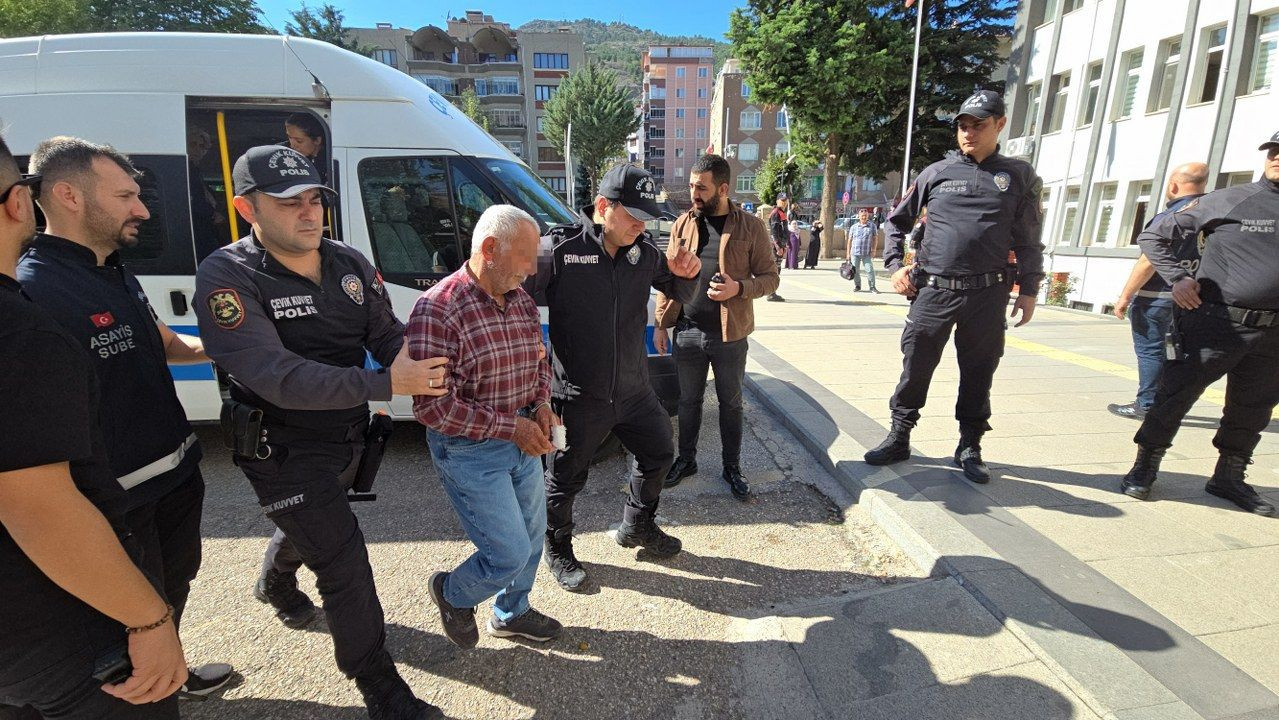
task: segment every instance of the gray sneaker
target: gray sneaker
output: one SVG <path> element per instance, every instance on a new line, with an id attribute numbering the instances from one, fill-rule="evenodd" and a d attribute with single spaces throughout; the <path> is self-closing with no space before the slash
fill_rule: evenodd
<path id="1" fill-rule="evenodd" d="M 441 621 L 445 635 L 453 644 L 464 649 L 474 648 L 478 642 L 478 630 L 476 626 L 474 608 L 455 608 L 443 596 L 444 582 L 448 572 L 436 572 L 430 577 L 428 587 L 430 599 L 436 604 L 441 616 Z"/>
<path id="2" fill-rule="evenodd" d="M 563 628 L 563 624 L 531 608 L 522 614 L 508 621 L 502 621 L 495 616 L 491 616 L 487 625 L 487 633 L 493 637 L 506 638 L 517 636 L 538 642 L 546 642 L 559 637 Z"/>

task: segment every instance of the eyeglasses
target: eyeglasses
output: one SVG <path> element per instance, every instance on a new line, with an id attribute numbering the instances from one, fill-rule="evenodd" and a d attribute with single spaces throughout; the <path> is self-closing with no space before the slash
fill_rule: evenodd
<path id="1" fill-rule="evenodd" d="M 14 183 L 2 193 L 0 193 L 0 204 L 7 202 L 12 191 L 15 187 L 25 186 L 30 188 L 33 200 L 39 197 L 42 179 L 42 175 L 36 174 L 27 175 L 23 174 L 21 179 Z"/>

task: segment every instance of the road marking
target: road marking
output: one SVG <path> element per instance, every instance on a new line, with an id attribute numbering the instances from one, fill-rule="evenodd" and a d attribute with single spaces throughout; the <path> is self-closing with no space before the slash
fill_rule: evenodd
<path id="1" fill-rule="evenodd" d="M 1111 375 L 1134 381 L 1138 380 L 1138 373 L 1129 366 L 1099 359 L 1006 334 L 1005 341 L 1007 346 L 1052 360 L 1086 368 L 1098 373 Z M 787 284 L 826 296 L 849 300 L 848 295 L 809 284 L 805 282 L 788 279 Z M 861 306 L 900 317 L 906 317 L 908 309 L 900 306 L 873 304 L 868 303 Z M 1221 406 L 1225 404 L 1225 392 L 1210 388 L 1202 394 L 1201 398 Z"/>

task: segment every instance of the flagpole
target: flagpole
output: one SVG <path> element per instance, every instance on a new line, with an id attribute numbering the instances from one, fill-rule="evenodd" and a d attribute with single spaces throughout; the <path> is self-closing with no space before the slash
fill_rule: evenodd
<path id="1" fill-rule="evenodd" d="M 922 21 L 926 0 L 919 0 L 919 5 L 917 9 L 917 19 L 915 35 L 908 117 L 905 144 L 905 155 L 900 190 L 900 195 L 904 198 L 910 182 L 910 163 L 912 147 L 912 140 L 915 115 L 916 96 L 922 28 Z M 908 8 L 910 4 L 908 0 L 907 4 Z"/>
<path id="2" fill-rule="evenodd" d="M 575 198 L 575 172 L 572 164 L 571 151 L 571 134 L 572 130 L 570 121 L 566 127 L 566 132 L 564 154 L 566 174 L 566 198 L 570 209 L 576 211 Z"/>

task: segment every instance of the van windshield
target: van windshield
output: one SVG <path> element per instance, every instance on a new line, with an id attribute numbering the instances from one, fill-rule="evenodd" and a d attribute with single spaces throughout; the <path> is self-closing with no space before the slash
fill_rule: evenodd
<path id="1" fill-rule="evenodd" d="M 559 196 L 525 166 L 512 161 L 491 158 L 482 160 L 485 166 L 506 191 L 516 198 L 525 209 L 547 226 L 572 224 L 577 222 L 577 217 Z"/>

